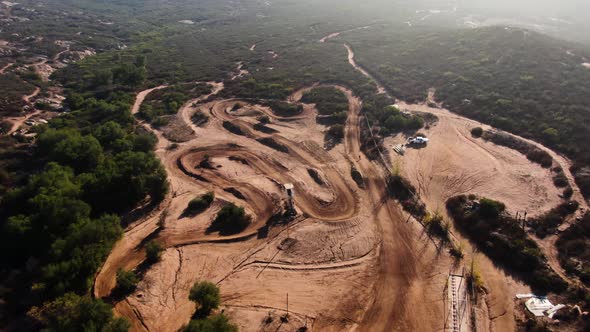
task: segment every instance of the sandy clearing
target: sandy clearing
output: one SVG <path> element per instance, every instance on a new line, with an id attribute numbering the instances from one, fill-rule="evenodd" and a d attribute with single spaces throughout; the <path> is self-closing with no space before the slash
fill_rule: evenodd
<path id="1" fill-rule="evenodd" d="M 551 171 L 529 161 L 525 156 L 514 150 L 471 137 L 470 130 L 483 124 L 462 118 L 443 110 L 430 108 L 424 105 L 409 105 L 399 101 L 400 109 L 435 114 L 439 119 L 438 123 L 429 129 L 422 130 L 431 140 L 426 148 L 418 149 L 409 148 L 403 157 L 393 153 L 392 161 L 394 165 L 400 165 L 403 174 L 415 184 L 422 199 L 432 211 L 445 210 L 445 201 L 456 195 L 473 193 L 506 202 L 509 212 L 526 211 L 533 217 L 544 213 L 560 203 L 560 191 L 553 185 Z M 386 140 L 387 147 L 405 141 L 405 137 L 398 136 Z"/>
<path id="2" fill-rule="evenodd" d="M 272 125 L 280 134 L 264 135 L 253 130 L 251 118 L 262 107 L 239 101 L 244 111 L 228 112 L 237 101 L 222 100 L 196 106 L 197 110 L 211 113 L 212 120 L 203 128 L 195 128 L 200 138 L 184 143 L 176 151 L 165 151 L 165 142 L 159 141 L 157 153 L 168 171 L 172 192 L 167 201 L 148 218 L 134 226 L 116 247 L 98 277 L 95 288 L 97 296 L 107 296 L 114 283 L 114 272 L 118 266 L 133 267 L 142 262 L 141 240 L 162 226 L 158 238 L 168 249 L 162 262 L 151 268 L 136 293 L 116 305 L 117 313 L 130 318 L 135 330 L 174 330 L 187 322 L 193 309 L 186 296 L 192 282 L 203 277 L 219 281 L 229 313 L 243 330 L 269 330 L 260 320 L 265 314 L 280 315 L 283 294 L 291 293 L 294 321 L 298 324 L 308 323 L 313 329 L 338 331 L 352 329 L 389 330 L 396 325 L 432 329 L 442 321 L 443 299 L 430 298 L 428 294 L 439 294 L 443 288 L 450 257 L 439 254 L 417 224 L 405 222 L 398 207 L 385 197 L 382 170 L 361 155 L 358 143 L 360 100 L 342 87 L 337 87 L 346 93 L 351 104 L 345 144 L 327 152 L 321 148 L 321 126 L 309 126 L 317 112 L 307 104 L 298 119 L 284 119 L 274 116 Z M 219 200 L 232 201 L 244 206 L 255 218 L 253 224 L 242 233 L 231 237 L 203 233 L 219 206 L 219 202 L 203 214 L 194 218 L 179 218 L 188 200 L 207 190 L 214 190 Z M 280 226 L 271 228 L 269 238 L 250 237 L 283 204 L 284 194 L 278 183 L 295 183 L 295 205 L 304 217 L 288 231 Z M 359 190 L 350 177 L 351 154 L 356 165 L 368 178 L 370 192 Z M 253 140 L 268 135 L 289 148 L 288 154 L 276 151 Z M 231 134 L 220 125 L 224 121 L 232 121 L 246 132 L 246 137 Z M 206 271 L 185 270 L 185 260 L 203 259 Z M 316 169 L 325 181 L 324 187 L 314 183 L 307 171 L 308 167 Z M 143 100 L 156 88 L 139 93 L 132 112 L 137 113 Z M 194 168 L 206 154 L 212 159 L 213 169 Z M 179 115 L 186 121 L 195 108 L 184 105 Z M 216 257 L 189 248 L 214 248 Z M 222 189 L 230 186 L 246 198 L 240 199 Z M 424 316 L 414 316 L 409 308 L 419 304 Z M 241 165 L 229 161 L 229 157 L 245 160 Z M 301 130 L 312 134 L 302 139 Z"/>
<path id="3" fill-rule="evenodd" d="M 479 308 L 475 308 L 477 319 L 476 323 L 478 330 L 491 331 L 510 331 L 515 330 L 516 326 L 514 315 L 515 309 L 513 295 L 519 292 L 526 292 L 531 291 L 529 287 L 521 283 L 516 281 L 501 270 L 490 260 L 485 256 L 476 254 L 470 243 L 458 234 L 455 235 L 457 241 L 463 244 L 466 255 L 464 261 L 472 260 L 477 260 L 477 264 L 483 276 L 488 292 L 484 297 L 484 301 L 481 302 Z M 349 60 L 354 59 L 354 53 L 352 49 L 344 45 L 348 52 L 349 61 L 353 67 L 367 77 L 373 80 L 379 86 L 383 85 L 352 61 Z M 439 201 L 434 204 L 435 207 L 445 206 L 445 201 Z M 433 98 L 434 91 L 429 92 L 429 99 Z M 426 179 L 430 181 L 430 175 L 423 173 Z M 446 211 L 444 208 L 441 212 L 446 216 Z M 351 134 L 347 132 L 346 138 Z M 456 119 L 460 117 L 453 115 Z M 454 128 L 453 132 L 458 132 Z M 553 151 L 551 155 L 556 155 Z"/>
<path id="4" fill-rule="evenodd" d="M 17 131 L 18 131 L 21 126 L 30 119 L 42 113 L 41 112 L 40 110 L 35 110 L 35 111 L 26 115 L 22 117 L 12 118 L 8 118 L 9 121 L 12 122 L 12 128 L 8 131 L 6 135 L 11 135 Z"/>
<path id="5" fill-rule="evenodd" d="M 425 237 L 421 228 L 415 223 L 407 223 L 398 205 L 393 203 L 391 199 L 384 199 L 387 195 L 383 171 L 360 153 L 360 117 L 361 101 L 348 91 L 350 106 L 345 132 L 345 147 L 350 160 L 364 176 L 370 203 L 375 214 L 379 234 L 381 234 L 381 245 L 377 267 L 377 278 L 371 290 L 373 297 L 358 327 L 360 331 L 425 330 L 436 330 L 442 328 L 444 313 L 442 296 L 439 301 L 431 295 L 441 293 L 441 286 L 447 281 L 440 281 L 440 277 L 446 279 L 450 258 L 437 252 L 435 248 Z"/>
<path id="6" fill-rule="evenodd" d="M 587 68 L 590 69 L 590 63 L 582 63 L 582 67 L 583 66 Z"/>

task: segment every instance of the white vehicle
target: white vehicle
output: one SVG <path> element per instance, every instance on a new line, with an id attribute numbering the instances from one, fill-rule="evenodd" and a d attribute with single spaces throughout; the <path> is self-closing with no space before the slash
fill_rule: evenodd
<path id="1" fill-rule="evenodd" d="M 429 139 L 424 137 L 418 136 L 419 137 L 411 138 L 408 141 L 409 144 L 415 144 L 424 145 L 428 143 L 429 141 Z"/>

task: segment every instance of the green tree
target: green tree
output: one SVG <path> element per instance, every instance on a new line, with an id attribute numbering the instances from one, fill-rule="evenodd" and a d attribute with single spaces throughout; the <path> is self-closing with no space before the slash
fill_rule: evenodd
<path id="1" fill-rule="evenodd" d="M 214 201 L 215 195 L 213 192 L 207 192 L 199 197 L 191 200 L 188 205 L 187 210 L 188 213 L 195 214 L 204 210 L 208 208 L 212 203 Z"/>
<path id="2" fill-rule="evenodd" d="M 245 212 L 244 207 L 239 207 L 232 203 L 229 203 L 222 208 L 216 217 L 208 231 L 219 231 L 222 235 L 229 234 L 235 234 L 240 232 L 244 230 L 250 223 L 251 219 Z"/>
<path id="3" fill-rule="evenodd" d="M 205 317 L 209 315 L 211 311 L 218 308 L 220 303 L 220 294 L 219 289 L 214 283 L 207 281 L 201 281 L 195 283 L 191 289 L 189 295 L 189 299 L 197 304 L 197 316 L 201 317 Z"/>
<path id="4" fill-rule="evenodd" d="M 149 264 L 152 264 L 157 262 L 161 260 L 161 254 L 163 250 L 162 246 L 158 243 L 156 241 L 152 240 L 152 241 L 148 242 L 146 246 L 146 259 Z"/>
<path id="5" fill-rule="evenodd" d="M 107 332 L 125 332 L 130 328 L 130 324 L 125 320 L 121 318 L 115 318 L 110 306 L 101 300 L 96 300 L 86 296 L 79 296 L 72 293 L 68 293 L 63 296 L 45 304 L 41 307 L 34 307 L 28 312 L 29 316 L 35 319 L 44 326 L 43 331 L 68 332 L 88 331 Z"/>
<path id="6" fill-rule="evenodd" d="M 219 315 L 214 315 L 205 319 L 191 320 L 189 324 L 183 328 L 182 332 L 238 332 L 238 327 L 230 322 L 228 318 L 223 314 L 217 314 Z"/>
<path id="7" fill-rule="evenodd" d="M 483 134 L 483 129 L 480 127 L 474 127 L 471 131 L 472 136 L 478 138 L 482 136 Z"/>
<path id="8" fill-rule="evenodd" d="M 505 210 L 505 206 L 503 203 L 485 198 L 480 199 L 480 206 L 479 211 L 481 216 L 485 218 L 495 219 Z"/>
<path id="9" fill-rule="evenodd" d="M 136 289 L 139 279 L 134 271 L 127 271 L 122 269 L 118 269 L 116 276 L 116 290 L 122 294 L 122 295 L 126 295 L 132 293 Z"/>
<path id="10" fill-rule="evenodd" d="M 546 128 L 546 129 L 542 131 L 543 138 L 548 142 L 551 143 L 556 143 L 559 137 L 559 131 L 553 128 Z"/>

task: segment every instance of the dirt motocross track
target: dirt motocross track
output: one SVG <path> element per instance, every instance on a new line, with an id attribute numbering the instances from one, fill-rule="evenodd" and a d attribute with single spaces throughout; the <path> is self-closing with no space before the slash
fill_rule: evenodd
<path id="1" fill-rule="evenodd" d="M 170 143 L 159 132 L 154 131 L 159 140 L 157 152 L 169 175 L 171 193 L 159 207 L 129 226 L 123 239 L 118 242 L 96 278 L 94 290 L 95 297 L 108 297 L 115 285 L 117 268 L 134 269 L 146 258 L 142 248 L 147 239 L 155 239 L 166 248 L 161 261 L 148 269 L 134 294 L 116 303 L 116 312 L 130 320 L 135 331 L 175 331 L 188 322 L 196 307 L 188 299 L 189 289 L 195 281 L 206 279 L 217 283 L 222 292 L 222 307 L 242 331 L 292 331 L 304 326 L 317 331 L 382 331 L 435 330 L 443 328 L 443 290 L 451 260 L 445 252 L 439 252 L 416 222 L 411 221 L 385 193 L 384 169 L 361 154 L 359 119 L 361 101 L 345 88 L 336 86 L 348 96 L 350 106 L 344 143 L 329 151 L 322 149 L 324 127 L 315 123 L 317 112 L 313 105 L 303 105 L 303 112 L 289 117 L 277 117 L 269 108 L 238 100 L 219 100 L 203 103 L 210 95 L 187 102 L 177 116 L 187 122 L 195 112 L 204 112 L 211 120 L 202 128 L 188 122 L 196 137 L 172 150 L 168 149 Z M 251 224 L 239 234 L 225 235 L 206 231 L 218 211 L 227 201 L 243 206 L 252 218 Z M 194 217 L 187 217 L 184 212 L 188 202 L 206 191 L 214 191 L 217 199 L 208 210 Z M 298 214 L 291 222 L 280 217 L 286 202 L 284 183 L 292 183 L 295 189 L 294 204 Z M 271 117 L 270 135 L 256 130 L 257 118 L 263 114 Z M 352 165 L 364 175 L 364 189 L 360 188 L 350 177 Z M 139 93 L 132 112 L 137 113 L 145 97 L 153 90 L 166 88 L 162 86 Z M 271 138 L 284 148 L 280 151 L 258 142 L 264 138 Z M 239 136 L 224 128 L 223 121 L 230 121 L 241 130 Z M 297 104 L 306 88 L 293 94 L 287 101 Z M 288 297 L 289 322 L 282 322 L 280 318 L 287 310 Z M 222 85 L 216 84 L 212 96 L 222 90 Z M 206 157 L 209 161 L 209 167 L 199 166 Z M 318 174 L 314 180 L 310 170 Z"/>

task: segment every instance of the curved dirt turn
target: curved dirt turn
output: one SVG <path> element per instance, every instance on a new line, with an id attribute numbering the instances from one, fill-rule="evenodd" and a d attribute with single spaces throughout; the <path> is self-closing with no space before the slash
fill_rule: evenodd
<path id="1" fill-rule="evenodd" d="M 162 261 L 148 270 L 136 293 L 115 305 L 117 313 L 131 319 L 134 330 L 176 330 L 188 321 L 195 307 L 186 297 L 194 280 L 203 278 L 215 281 L 220 285 L 226 309 L 243 330 L 253 330 L 267 314 L 281 314 L 284 294 L 289 293 L 293 319 L 287 329 L 295 329 L 307 319 L 313 329 L 338 331 L 353 329 L 382 331 L 416 329 L 433 330 L 442 318 L 442 300 L 427 294 L 439 294 L 445 282 L 444 272 L 449 257 L 438 254 L 416 223 L 408 223 L 396 205 L 387 197 L 382 169 L 365 158 L 360 149 L 360 100 L 344 87 L 334 86 L 346 94 L 350 104 L 345 143 L 329 152 L 320 148 L 323 137 L 320 131 L 301 140 L 302 127 L 310 133 L 321 129 L 314 120 L 317 113 L 311 105 L 303 105 L 303 113 L 290 117 L 275 116 L 269 108 L 237 100 L 221 100 L 200 104 L 207 96 L 190 101 L 181 108 L 179 115 L 188 125 L 193 112 L 208 112 L 212 120 L 204 127 L 192 127 L 198 138 L 181 144 L 177 150 L 169 151 L 163 137 L 156 131 L 159 140 L 157 153 L 167 170 L 171 184 L 171 193 L 158 209 L 129 228 L 124 237 L 116 246 L 96 279 L 94 293 L 98 297 L 107 297 L 114 286 L 115 273 L 118 268 L 132 269 L 142 262 L 144 255 L 142 245 L 146 238 L 154 238 L 167 248 Z M 225 236 L 205 231 L 222 204 L 228 201 L 242 205 L 253 218 L 252 224 L 240 234 Z M 260 229 L 275 215 L 280 212 L 285 202 L 283 183 L 293 183 L 295 190 L 294 204 L 300 215 L 291 224 L 289 232 L 281 222 L 273 226 L 261 237 Z M 217 202 L 208 210 L 192 219 L 182 215 L 190 198 L 208 190 L 215 191 Z M 277 132 L 268 134 L 257 131 L 254 126 L 258 114 L 265 114 L 272 118 L 271 128 Z M 349 176 L 351 163 L 364 174 L 368 190 L 360 190 Z M 132 112 L 137 113 L 145 97 L 160 86 L 138 93 Z M 257 142 L 262 138 L 270 138 L 288 150 L 282 152 Z M 231 134 L 222 124 L 229 121 L 242 130 L 242 135 Z M 316 183 L 307 172 L 314 168 L 324 183 Z M 302 93 L 291 95 L 290 102 L 298 102 Z M 207 167 L 199 166 L 206 156 L 211 164 Z M 231 111 L 236 104 L 242 105 L 237 111 Z M 414 315 L 416 305 L 422 315 Z M 332 280 L 330 287 L 324 283 L 326 279 Z M 316 298 L 321 292 L 323 300 Z"/>

